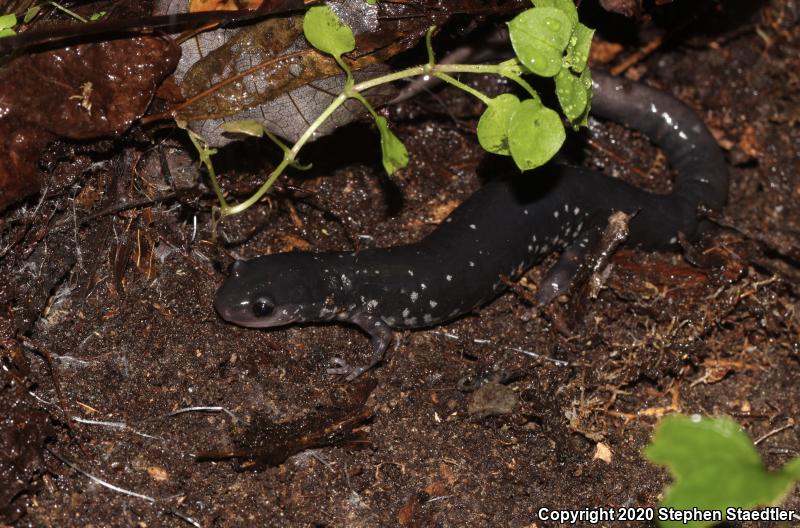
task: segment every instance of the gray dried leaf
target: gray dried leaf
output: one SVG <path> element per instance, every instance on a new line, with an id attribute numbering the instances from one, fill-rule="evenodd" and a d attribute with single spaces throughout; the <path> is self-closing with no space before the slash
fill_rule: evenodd
<path id="1" fill-rule="evenodd" d="M 302 34 L 302 15 L 273 18 L 236 30 L 220 30 L 201 34 L 182 44 L 183 56 L 175 76 L 186 98 L 203 94 L 198 100 L 180 111 L 179 118 L 188 122 L 190 128 L 214 146 L 224 145 L 234 138 L 223 132 L 222 125 L 227 122 L 254 118 L 271 132 L 294 143 L 309 125 L 343 89 L 345 77 L 334 61 L 309 48 Z M 327 3 L 357 35 L 378 30 L 378 7 L 361 0 L 336 0 Z M 338 127 L 365 116 L 363 108 L 356 101 L 350 101 L 334 113 L 314 137 L 327 134 Z M 356 61 L 355 68 L 364 68 L 353 75 L 359 80 L 376 76 L 389 70 L 384 66 L 377 64 L 378 59 L 367 56 Z M 367 92 L 367 97 L 379 106 L 393 97 L 395 91 L 386 85 Z M 161 12 L 178 12 L 186 3 L 178 0 L 163 0 L 159 5 Z"/>

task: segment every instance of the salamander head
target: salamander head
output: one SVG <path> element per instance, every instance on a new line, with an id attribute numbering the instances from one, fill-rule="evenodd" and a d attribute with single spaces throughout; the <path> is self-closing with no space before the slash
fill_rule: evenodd
<path id="1" fill-rule="evenodd" d="M 214 303 L 215 309 L 223 319 L 241 326 L 250 327 L 275 327 L 306 320 L 306 315 L 314 305 L 311 282 L 315 277 L 292 265 L 291 260 L 280 254 L 262 257 L 247 261 L 239 260 L 232 265 L 230 275 L 217 290 Z"/>

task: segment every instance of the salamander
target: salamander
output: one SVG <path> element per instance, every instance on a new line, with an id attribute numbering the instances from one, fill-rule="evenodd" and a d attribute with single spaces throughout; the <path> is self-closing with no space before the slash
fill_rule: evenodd
<path id="1" fill-rule="evenodd" d="M 712 210 L 721 208 L 727 200 L 728 172 L 722 152 L 702 120 L 691 109 L 673 97 L 648 86 L 594 72 L 592 114 L 640 130 L 665 152 L 676 174 L 670 194 L 651 193 L 596 171 L 553 162 L 529 174 L 506 176 L 489 181 L 452 212 L 435 230 L 418 242 L 395 247 L 339 252 L 292 252 L 273 254 L 234 262 L 229 276 L 217 290 L 214 306 L 224 320 L 246 327 L 276 327 L 295 323 L 336 321 L 356 325 L 372 338 L 373 355 L 370 364 L 352 369 L 344 367 L 330 371 L 349 374 L 350 380 L 378 363 L 392 340 L 393 330 L 429 327 L 451 321 L 498 297 L 506 288 L 502 277 L 514 279 L 555 250 L 565 252 L 540 289 L 541 298 L 550 299 L 572 278 L 568 256 L 582 255 L 598 236 L 612 210 L 633 214 L 626 245 L 652 250 L 674 249 L 680 232 L 692 241 L 707 227 L 696 212 L 701 204 Z"/>

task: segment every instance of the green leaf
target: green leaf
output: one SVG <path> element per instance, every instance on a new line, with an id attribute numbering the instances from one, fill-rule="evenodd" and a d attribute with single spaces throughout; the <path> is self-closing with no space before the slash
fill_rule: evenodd
<path id="1" fill-rule="evenodd" d="M 535 74 L 545 77 L 551 77 L 557 74 L 563 66 L 563 55 L 572 34 L 574 22 L 558 8 L 552 7 L 538 7 L 524 11 L 509 22 L 510 38 L 516 54 L 522 64 Z"/>
<path id="2" fill-rule="evenodd" d="M 538 8 L 550 7 L 557 8 L 570 18 L 574 23 L 578 23 L 578 12 L 573 0 L 534 0 L 533 3 Z"/>
<path id="3" fill-rule="evenodd" d="M 379 130 L 381 138 L 382 158 L 383 165 L 387 173 L 391 176 L 399 169 L 406 167 L 409 160 L 409 156 L 406 148 L 402 142 L 393 134 L 389 128 L 388 121 L 383 116 L 377 116 L 375 120 Z"/>
<path id="4" fill-rule="evenodd" d="M 306 38 L 313 47 L 338 58 L 343 54 L 352 51 L 355 47 L 355 38 L 350 28 L 342 23 L 334 11 L 326 5 L 310 7 L 303 18 L 303 31 Z"/>
<path id="5" fill-rule="evenodd" d="M 725 509 L 729 507 L 751 508 L 759 506 L 776 504 L 790 492 L 800 475 L 800 459 L 795 459 L 779 471 L 771 472 L 767 470 L 753 444 L 737 423 L 727 418 L 706 418 L 675 415 L 663 419 L 656 429 L 651 443 L 644 451 L 646 457 L 653 462 L 668 467 L 675 481 L 666 494 L 661 506 L 678 510 L 721 510 L 725 520 Z M 703 527 L 713 525 L 713 521 L 664 521 L 661 526 Z"/>
<path id="6" fill-rule="evenodd" d="M 797 457 L 789 462 L 784 466 L 783 470 L 792 476 L 796 481 L 800 481 L 800 457 Z"/>
<path id="7" fill-rule="evenodd" d="M 106 15 L 106 11 L 100 11 L 92 14 L 89 18 L 90 21 L 96 21 L 102 18 Z"/>
<path id="8" fill-rule="evenodd" d="M 246 135 L 254 137 L 263 137 L 265 130 L 263 124 L 255 120 L 249 119 L 241 120 L 226 122 L 222 125 L 222 129 L 226 132 Z"/>
<path id="9" fill-rule="evenodd" d="M 571 69 L 577 73 L 582 73 L 587 67 L 592 40 L 595 30 L 586 26 L 581 23 L 577 23 L 566 52 L 566 59 L 569 64 Z"/>
<path id="10" fill-rule="evenodd" d="M 15 14 L 11 13 L 4 15 L 0 16 L 0 30 L 9 30 L 14 27 L 15 27 L 17 23 L 17 19 Z"/>
<path id="11" fill-rule="evenodd" d="M 563 111 L 566 116 L 575 128 L 580 124 L 580 120 L 585 113 L 591 96 L 591 76 L 587 68 L 580 76 L 565 68 L 560 71 L 555 77 L 555 83 L 556 93 Z"/>
<path id="12" fill-rule="evenodd" d="M 546 107 L 536 100 L 530 99 L 521 102 L 517 110 L 511 118 L 508 133 L 509 150 L 514 161 L 521 170 L 528 170 L 541 166 L 552 158 L 558 151 L 565 140 L 566 134 L 560 117 L 556 112 Z"/>
<path id="13" fill-rule="evenodd" d="M 24 23 L 27 24 L 31 22 L 34 19 L 41 9 L 41 6 L 32 6 L 26 10 L 23 20 Z"/>
<path id="14" fill-rule="evenodd" d="M 480 145 L 487 151 L 495 154 L 510 155 L 508 134 L 511 118 L 520 106 L 520 100 L 513 94 L 503 94 L 491 100 L 479 121 L 477 127 L 477 134 Z"/>

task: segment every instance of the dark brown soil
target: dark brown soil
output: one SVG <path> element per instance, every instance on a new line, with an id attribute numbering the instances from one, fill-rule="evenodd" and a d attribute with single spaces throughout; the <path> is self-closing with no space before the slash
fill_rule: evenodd
<path id="1" fill-rule="evenodd" d="M 390 181 L 381 175 L 375 131 L 353 125 L 303 151 L 315 169 L 286 178 L 270 199 L 223 223 L 212 238 L 211 195 L 183 189 L 194 184 L 164 177 L 162 160 L 176 155 L 173 138 L 151 130 L 103 155 L 77 147 L 52 149 L 47 197 L 5 211 L 0 219 L 0 337 L 4 356 L 0 379 L 1 428 L 17 430 L 0 438 L 8 482 L 19 486 L 13 501 L 0 492 L 0 515 L 23 526 L 326 526 L 550 526 L 538 520 L 538 508 L 653 507 L 670 478 L 641 454 L 659 417 L 675 412 L 730 416 L 742 424 L 771 468 L 800 455 L 800 300 L 799 285 L 800 178 L 800 7 L 791 0 L 720 3 L 693 21 L 674 5 L 651 23 L 620 22 L 603 30 L 603 39 L 626 41 L 615 65 L 641 48 L 630 35 L 668 37 L 653 54 L 634 63 L 627 73 L 676 95 L 699 112 L 725 148 L 733 179 L 725 220 L 740 229 L 717 232 L 697 267 L 680 255 L 621 251 L 614 258 L 614 270 L 599 298 L 558 302 L 551 317 L 580 320 L 566 336 L 516 294 L 507 293 L 478 312 L 446 326 L 399 334 L 385 361 L 352 388 L 325 371 L 334 355 L 358 365 L 369 358 L 369 340 L 356 329 L 333 325 L 303 325 L 263 332 L 226 325 L 212 310 L 212 296 L 234 254 L 244 257 L 291 249 L 323 250 L 395 245 L 420 238 L 500 163 L 483 155 L 472 132 L 481 106 L 447 88 L 390 110 L 395 129 L 413 155 L 409 167 Z M 662 189 L 669 174 L 662 157 L 647 141 L 616 125 L 596 124 L 593 146 L 577 144 L 589 164 L 652 189 Z M 263 145 L 250 143 L 228 158 L 246 161 L 222 177 L 225 187 L 244 196 L 264 176 Z M 500 378 L 505 386 L 468 393 L 459 388 L 468 377 Z M 239 461 L 196 461 L 198 452 L 251 452 Z M 49 352 L 72 424 L 68 429 L 45 355 Z M 319 429 L 350 419 L 361 429 L 327 435 Z M 548 266 L 535 267 L 521 285 L 534 285 Z M 800 510 L 797 489 L 783 505 Z"/>

